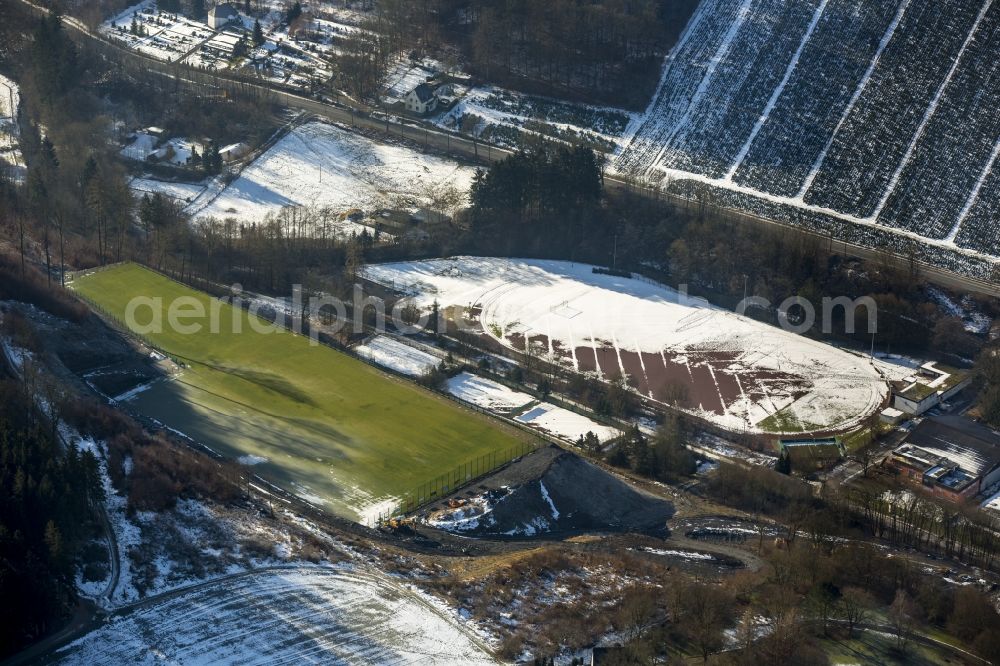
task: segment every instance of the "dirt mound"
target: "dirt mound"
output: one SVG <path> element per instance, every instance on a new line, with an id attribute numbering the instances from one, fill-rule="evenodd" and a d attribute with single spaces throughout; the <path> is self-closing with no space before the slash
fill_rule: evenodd
<path id="1" fill-rule="evenodd" d="M 450 531 L 475 536 L 528 536 L 591 530 L 642 531 L 663 528 L 666 520 L 673 515 L 674 509 L 671 503 L 639 491 L 613 475 L 573 454 L 555 447 L 547 447 L 508 467 L 480 484 L 475 492 L 468 493 L 450 506 L 439 507 L 427 516 L 428 524 Z"/>

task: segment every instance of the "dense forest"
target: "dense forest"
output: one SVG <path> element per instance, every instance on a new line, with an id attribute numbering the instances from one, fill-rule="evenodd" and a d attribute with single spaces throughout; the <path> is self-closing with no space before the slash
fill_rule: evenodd
<path id="1" fill-rule="evenodd" d="M 68 611 L 75 598 L 75 566 L 80 547 L 95 534 L 95 510 L 104 497 L 95 456 L 89 451 L 79 451 L 71 441 L 66 448 L 59 439 L 52 419 L 39 410 L 26 384 L 0 375 L 0 599 L 0 657 L 11 653 L 44 633 Z"/>
<path id="2" fill-rule="evenodd" d="M 377 3 L 380 31 L 398 51 L 415 51 L 439 57 L 449 47 L 458 51 L 474 73 L 492 82 L 537 93 L 562 95 L 633 108 L 645 106 L 658 78 L 662 58 L 680 34 L 697 3 L 693 0 L 555 0 L 551 2 L 471 0 L 383 0 Z"/>

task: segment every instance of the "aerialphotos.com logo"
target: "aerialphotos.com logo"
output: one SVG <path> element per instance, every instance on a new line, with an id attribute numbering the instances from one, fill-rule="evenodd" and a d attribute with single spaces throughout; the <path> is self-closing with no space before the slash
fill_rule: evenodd
<path id="1" fill-rule="evenodd" d="M 361 285 L 355 283 L 350 303 L 328 294 L 305 296 L 301 284 L 294 285 L 290 299 L 267 298 L 244 292 L 240 283 L 230 287 L 230 296 L 212 299 L 207 310 L 203 301 L 193 296 L 181 296 L 167 301 L 161 296 L 136 296 L 127 303 L 123 317 L 128 328 L 139 335 L 160 334 L 166 330 L 183 335 L 194 335 L 206 332 L 220 334 L 224 317 L 224 304 L 233 304 L 226 333 L 243 333 L 245 320 L 248 330 L 262 335 L 288 330 L 308 336 L 313 344 L 319 344 L 319 333 L 336 335 L 350 326 L 351 333 L 364 333 L 366 318 L 373 321 L 371 328 L 380 333 L 387 331 L 389 323 L 396 334 L 411 335 L 432 328 L 439 333 L 447 333 L 446 317 L 436 316 L 432 309 L 416 307 L 411 298 L 398 299 L 389 308 L 384 298 L 366 293 Z M 818 311 L 813 302 L 801 296 L 791 296 L 776 307 L 777 323 L 785 331 L 801 334 L 813 329 L 819 316 L 821 333 L 832 334 L 836 321 L 843 321 L 844 334 L 856 333 L 859 313 L 864 309 L 868 333 L 874 335 L 877 330 L 877 304 L 871 297 L 823 297 Z M 467 308 L 450 305 L 452 330 L 467 333 L 479 333 L 479 324 L 463 315 Z M 746 317 L 750 311 L 775 311 L 772 301 L 760 296 L 749 296 L 738 302 L 735 312 Z M 686 283 L 677 288 L 675 297 L 679 302 L 688 300 Z M 251 316 L 243 318 L 242 309 Z M 843 316 L 836 318 L 838 307 Z"/>

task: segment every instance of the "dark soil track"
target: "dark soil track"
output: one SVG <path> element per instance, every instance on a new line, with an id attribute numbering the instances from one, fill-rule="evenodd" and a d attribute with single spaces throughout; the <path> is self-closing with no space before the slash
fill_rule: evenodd
<path id="1" fill-rule="evenodd" d="M 680 407 L 725 415 L 730 404 L 745 398 L 755 403 L 768 401 L 771 397 L 790 397 L 794 400 L 808 393 L 812 385 L 808 379 L 786 372 L 756 368 L 747 368 L 741 352 L 730 351 L 689 349 L 682 352 L 665 350 L 660 353 L 640 352 L 621 348 L 606 340 L 598 340 L 592 345 L 578 345 L 570 352 L 558 341 L 550 341 L 546 335 L 534 335 L 529 338 L 533 353 L 552 351 L 561 365 L 574 369 L 584 373 L 599 372 L 605 379 L 612 380 L 625 376 L 629 385 L 642 395 L 665 404 L 679 403 Z M 524 351 L 525 338 L 520 332 L 507 335 L 505 339 L 511 349 Z M 494 340 L 484 333 L 481 337 L 495 344 Z"/>
<path id="2" fill-rule="evenodd" d="M 668 351 L 657 353 L 617 350 L 606 344 L 595 349 L 590 346 L 579 346 L 574 349 L 578 367 L 581 372 L 599 371 L 606 378 L 620 378 L 623 370 L 630 386 L 642 394 L 660 402 L 671 404 L 680 396 L 680 406 L 691 409 L 698 409 L 723 415 L 730 404 L 745 397 L 755 402 L 777 395 L 799 397 L 809 391 L 809 381 L 799 376 L 774 370 L 748 369 L 742 368 L 738 352 L 690 351 L 684 354 Z"/>

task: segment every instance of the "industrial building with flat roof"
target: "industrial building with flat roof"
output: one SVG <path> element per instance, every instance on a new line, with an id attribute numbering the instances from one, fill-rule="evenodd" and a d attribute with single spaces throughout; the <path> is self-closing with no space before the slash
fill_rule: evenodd
<path id="1" fill-rule="evenodd" d="M 977 495 L 981 490 L 1000 481 L 1000 435 L 980 424 L 960 416 L 942 416 L 925 419 L 912 430 L 901 445 L 891 452 L 884 461 L 884 465 L 898 473 L 903 480 L 922 487 L 928 492 L 952 501 L 964 501 Z"/>

